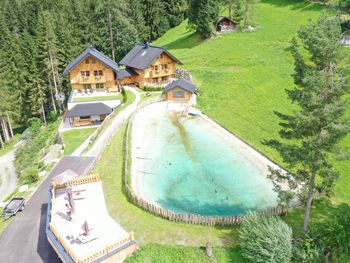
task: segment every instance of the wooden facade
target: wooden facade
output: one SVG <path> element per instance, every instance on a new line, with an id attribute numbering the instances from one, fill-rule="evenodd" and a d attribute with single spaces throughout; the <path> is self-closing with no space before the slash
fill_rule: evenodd
<path id="1" fill-rule="evenodd" d="M 216 24 L 216 31 L 219 32 L 225 32 L 229 31 L 233 32 L 237 30 L 237 23 L 234 22 L 234 21 L 227 17 L 220 17 Z"/>
<path id="2" fill-rule="evenodd" d="M 144 70 L 134 68 L 130 68 L 135 71 L 138 75 L 127 77 L 120 80 L 120 85 L 127 85 L 134 84 L 142 88 L 145 86 L 160 86 L 166 84 L 175 77 L 176 66 L 177 62 L 169 56 L 164 52 L 163 52 L 153 61 L 151 65 Z"/>
<path id="3" fill-rule="evenodd" d="M 88 56 L 76 66 L 69 72 L 69 76 L 72 88 L 75 90 L 82 90 L 87 89 L 107 91 L 116 91 L 117 87 L 115 79 L 115 72 L 109 67 L 102 63 L 98 60 L 90 56 Z"/>
<path id="4" fill-rule="evenodd" d="M 166 92 L 166 100 L 171 101 L 185 101 L 187 102 L 191 100 L 192 95 L 193 94 L 185 90 L 180 88 L 181 87 L 176 87 L 178 88 L 175 88 Z"/>

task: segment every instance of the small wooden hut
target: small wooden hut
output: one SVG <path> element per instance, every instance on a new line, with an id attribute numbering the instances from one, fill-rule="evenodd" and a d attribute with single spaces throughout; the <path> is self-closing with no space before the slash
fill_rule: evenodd
<path id="1" fill-rule="evenodd" d="M 221 17 L 220 17 L 216 23 L 216 31 L 219 32 L 233 32 L 237 31 L 237 23 L 235 22 L 231 19 L 227 17 L 223 16 Z"/>

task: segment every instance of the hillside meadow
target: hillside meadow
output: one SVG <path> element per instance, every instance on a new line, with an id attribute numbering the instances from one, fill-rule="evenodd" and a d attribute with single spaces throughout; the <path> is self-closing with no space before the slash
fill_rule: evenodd
<path id="1" fill-rule="evenodd" d="M 286 113 L 291 113 L 295 107 L 287 98 L 285 89 L 293 87 L 293 80 L 291 76 L 293 69 L 293 59 L 289 51 L 290 41 L 296 35 L 299 28 L 311 19 L 317 19 L 325 6 L 302 1 L 280 0 L 261 0 L 257 7 L 255 20 L 260 29 L 254 32 L 246 33 L 226 33 L 209 40 L 202 40 L 188 28 L 186 22 L 168 32 L 154 43 L 168 49 L 184 63 L 182 67 L 190 70 L 199 88 L 198 104 L 200 109 L 232 132 L 277 163 L 283 165 L 280 157 L 276 151 L 262 144 L 266 140 L 279 138 L 279 120 L 274 111 Z M 341 173 L 341 178 L 337 184 L 335 195 L 331 200 L 336 203 L 350 202 L 350 191 L 345 190 L 350 186 L 350 161 L 335 161 L 337 167 Z M 350 149 L 350 135 L 341 143 L 344 148 Z"/>

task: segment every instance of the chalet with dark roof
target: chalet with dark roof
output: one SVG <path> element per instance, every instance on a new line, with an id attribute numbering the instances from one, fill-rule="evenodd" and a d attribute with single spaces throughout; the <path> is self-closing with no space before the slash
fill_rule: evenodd
<path id="1" fill-rule="evenodd" d="M 117 91 L 118 87 L 116 82 L 117 74 L 119 71 L 118 64 L 100 52 L 90 45 L 87 49 L 74 59 L 66 68 L 63 73 L 63 75 L 69 75 L 70 80 L 73 90 L 86 91 L 91 92 L 96 91 Z"/>
<path id="2" fill-rule="evenodd" d="M 116 77 L 119 79 L 121 85 L 135 84 L 142 88 L 145 86 L 161 86 L 165 85 L 175 78 L 176 64 L 182 64 L 180 60 L 179 60 L 169 52 L 163 48 L 146 43 L 144 44 L 137 44 L 120 62 L 120 64 L 125 65 L 125 70 L 120 77 Z M 125 77 L 121 77 L 124 75 L 125 73 Z"/>
<path id="3" fill-rule="evenodd" d="M 173 82 L 172 82 L 166 86 L 166 87 L 163 92 L 166 96 L 166 100 L 173 101 L 189 101 L 191 100 L 195 93 L 197 88 L 195 84 L 185 79 L 182 78 L 178 80 Z"/>
<path id="4" fill-rule="evenodd" d="M 72 109 L 67 112 L 67 116 L 66 116 L 68 119 L 70 124 L 74 126 L 83 126 L 87 125 L 98 124 L 102 122 L 112 111 L 112 108 L 108 107 L 108 106 L 101 102 L 97 102 L 95 103 L 83 103 L 75 105 Z"/>

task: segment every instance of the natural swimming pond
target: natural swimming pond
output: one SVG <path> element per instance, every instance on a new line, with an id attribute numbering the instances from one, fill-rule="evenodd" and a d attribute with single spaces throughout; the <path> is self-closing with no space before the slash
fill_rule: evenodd
<path id="1" fill-rule="evenodd" d="M 254 150 L 220 127 L 204 118 L 200 117 L 183 117 L 180 113 L 166 110 L 166 102 L 150 105 L 139 111 L 134 118 L 132 129 L 132 182 L 135 193 L 149 202 L 179 213 L 210 215 L 241 215 L 250 211 L 256 211 L 276 206 L 277 194 L 272 190 L 273 185 L 266 177 L 268 170 L 268 165 L 274 165 Z"/>

